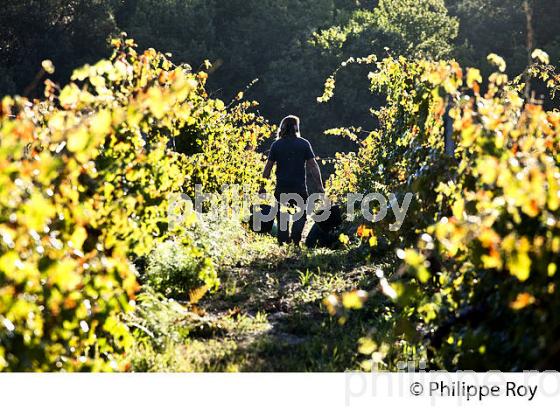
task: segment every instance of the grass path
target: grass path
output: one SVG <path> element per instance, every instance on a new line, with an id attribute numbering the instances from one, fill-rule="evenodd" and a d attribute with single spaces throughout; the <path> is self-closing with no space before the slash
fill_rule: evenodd
<path id="1" fill-rule="evenodd" d="M 335 250 L 311 250 L 292 247 L 279 247 L 273 238 L 259 236 L 245 239 L 235 250 L 239 254 L 228 264 L 218 267 L 221 285 L 217 292 L 206 296 L 195 306 L 171 300 L 153 292 L 145 291 L 134 314 L 129 321 L 137 334 L 132 356 L 132 369 L 136 371 L 295 371 L 342 371 L 359 368 L 363 358 L 358 353 L 358 340 L 376 327 L 379 315 L 372 312 L 384 309 L 378 300 L 370 299 L 370 305 L 347 316 L 344 324 L 340 324 L 340 318 L 330 316 L 322 302 L 327 296 L 357 289 L 372 290 L 379 284 L 375 273 L 378 268 L 389 270 L 391 262 L 367 263 L 359 248 Z"/>
<path id="2" fill-rule="evenodd" d="M 204 359 L 200 364 L 202 370 L 271 371 L 342 371 L 359 365 L 356 349 L 357 339 L 367 333 L 368 323 L 355 315 L 343 326 L 328 314 L 321 301 L 331 294 L 357 289 L 370 289 L 375 286 L 375 266 L 363 264 L 357 254 L 357 250 L 309 250 L 292 248 L 280 248 L 275 244 L 270 243 L 245 262 L 221 271 L 222 285 L 218 292 L 205 299 L 201 306 L 206 323 L 191 331 L 187 354 L 200 354 Z"/>

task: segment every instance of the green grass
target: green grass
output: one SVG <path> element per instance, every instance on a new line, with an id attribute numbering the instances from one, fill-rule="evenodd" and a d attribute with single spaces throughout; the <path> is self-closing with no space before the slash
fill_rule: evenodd
<path id="1" fill-rule="evenodd" d="M 171 316 L 156 325 L 160 333 L 166 335 L 156 343 L 144 335 L 138 338 L 133 355 L 133 369 L 139 371 L 342 371 L 360 368 L 360 358 L 357 352 L 357 342 L 373 325 L 371 316 L 356 311 L 342 326 L 338 319 L 330 316 L 323 305 L 324 298 L 332 294 L 362 288 L 372 289 L 378 282 L 375 273 L 377 266 L 364 264 L 358 248 L 335 250 L 310 250 L 294 247 L 279 247 L 272 237 L 251 236 L 241 249 L 236 265 L 220 266 L 219 273 L 222 285 L 218 291 L 205 297 L 196 307 L 158 297 L 160 302 L 167 305 L 167 312 L 153 312 L 155 321 L 161 314 Z M 153 299 L 148 309 L 159 310 Z M 147 305 L 140 300 L 140 307 Z"/>

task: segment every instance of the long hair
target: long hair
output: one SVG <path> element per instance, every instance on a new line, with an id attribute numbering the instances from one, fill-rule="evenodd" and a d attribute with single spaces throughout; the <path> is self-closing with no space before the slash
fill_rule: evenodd
<path id="1" fill-rule="evenodd" d="M 282 138 L 291 137 L 300 137 L 300 120 L 297 116 L 291 115 L 286 117 L 282 120 L 278 129 L 278 136 L 277 134 L 278 139 Z"/>

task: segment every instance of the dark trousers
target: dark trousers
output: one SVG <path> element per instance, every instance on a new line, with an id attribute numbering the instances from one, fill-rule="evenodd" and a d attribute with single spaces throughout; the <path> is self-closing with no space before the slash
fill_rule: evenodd
<path id="1" fill-rule="evenodd" d="M 290 193 L 276 190 L 275 197 L 278 203 L 277 223 L 278 229 L 278 240 L 279 244 L 290 243 L 300 244 L 302 238 L 302 234 L 305 226 L 307 216 L 306 213 L 306 203 L 303 206 L 303 214 L 298 219 L 293 221 L 291 232 L 290 233 L 289 224 L 285 228 L 287 229 L 282 229 L 281 222 L 281 218 L 285 220 L 289 216 L 281 210 L 281 204 L 290 208 L 298 206 L 295 201 L 291 200 L 286 203 L 281 203 L 280 198 L 281 193 L 288 194 Z M 306 202 L 309 196 L 306 191 L 293 193 L 298 195 Z"/>

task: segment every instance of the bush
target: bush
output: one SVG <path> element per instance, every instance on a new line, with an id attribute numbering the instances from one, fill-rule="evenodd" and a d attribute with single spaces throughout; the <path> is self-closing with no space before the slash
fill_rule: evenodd
<path id="1" fill-rule="evenodd" d="M 158 245 L 149 256 L 146 271 L 143 277 L 144 282 L 157 291 L 169 297 L 184 298 L 190 294 L 194 295 L 198 292 L 204 292 L 216 289 L 219 285 L 219 281 L 211 259 L 201 251 L 194 251 L 199 248 L 190 248 L 175 240 L 169 240 Z"/>
<path id="2" fill-rule="evenodd" d="M 260 143 L 273 134 L 273 129 L 264 118 L 251 111 L 259 106 L 256 102 L 242 101 L 243 96 L 241 92 L 233 102 L 227 107 L 219 99 L 210 104 L 206 96 L 195 101 L 189 122 L 182 128 L 179 135 L 174 139 L 178 152 L 186 154 L 185 163 L 188 177 L 184 189 L 185 193 L 194 197 L 196 184 L 200 186 L 205 193 L 220 191 L 224 185 L 240 185 L 246 194 L 256 193 L 263 182 L 262 173 L 264 166 L 264 156 L 256 150 Z M 203 76 L 202 81 L 207 77 Z"/>
<path id="3" fill-rule="evenodd" d="M 462 70 L 456 63 L 417 61 L 408 60 L 402 57 L 398 59 L 388 58 L 378 62 L 373 56 L 359 63 L 375 64 L 375 70 L 369 74 L 371 91 L 385 96 L 386 104 L 376 112 L 380 122 L 380 128 L 371 132 L 360 143 L 359 152 L 340 156 L 336 164 L 334 176 L 328 182 L 329 191 L 335 196 L 341 197 L 348 192 L 395 194 L 400 201 L 408 191 L 415 194 L 400 232 L 390 232 L 389 225 L 395 221 L 384 220 L 372 227 L 376 235 L 394 244 L 400 245 L 414 242 L 422 229 L 434 222 L 436 214 L 442 210 L 442 205 L 436 201 L 439 182 L 448 180 L 454 171 L 453 157 L 446 155 L 444 119 L 447 105 L 451 103 L 454 97 L 453 93 L 461 82 Z M 445 82 L 440 82 L 443 77 Z"/>
<path id="4" fill-rule="evenodd" d="M 142 279 L 157 291 L 167 296 L 183 298 L 193 296 L 197 299 L 207 291 L 213 291 L 218 287 L 220 282 L 218 278 L 219 271 L 237 264 L 244 256 L 245 252 L 240 253 L 238 249 L 244 249 L 251 239 L 241 220 L 241 215 L 234 213 L 225 214 L 219 211 L 220 204 L 213 201 L 213 208 L 206 212 L 197 214 L 192 223 L 182 234 L 182 240 L 176 239 L 167 241 L 157 246 L 147 259 L 146 272 Z M 190 249 L 189 246 L 197 250 Z"/>
<path id="5" fill-rule="evenodd" d="M 195 73 L 187 66 L 176 66 L 162 54 L 150 49 L 139 55 L 132 40 L 123 38 L 112 42 L 114 52 L 111 58 L 76 70 L 70 83 L 62 88 L 47 79 L 44 101 L 5 97 L 2 101 L 0 116 L 0 235 L 0 370 L 111 370 L 127 367 L 123 354 L 131 344 L 130 331 L 120 316 L 128 311 L 138 289 L 135 272 L 128 259 L 148 255 L 157 244 L 172 237 L 181 237 L 186 276 L 215 288 L 217 281 L 205 252 L 192 244 L 182 225 L 169 232 L 167 216 L 171 196 L 190 189 L 199 180 L 209 190 L 222 181 L 241 183 L 245 174 L 258 173 L 262 158 L 251 145 L 237 143 L 241 134 L 253 143 L 269 131 L 266 124 L 248 111 L 251 105 L 238 100 L 231 108 L 207 96 L 204 88 L 206 73 Z M 239 124 L 235 132 L 224 132 L 219 136 L 224 148 L 212 156 L 194 152 L 189 158 L 168 149 L 170 142 L 194 123 L 202 129 L 214 129 L 218 117 L 226 124 Z M 216 184 L 206 183 L 214 165 L 226 163 L 237 159 L 240 172 L 228 180 L 227 169 L 216 176 Z M 214 146 L 214 133 L 201 133 L 197 142 L 203 151 Z M 262 125 L 253 128 L 253 120 Z"/>
<path id="6" fill-rule="evenodd" d="M 399 294 L 408 300 L 407 305 L 421 314 L 409 317 L 421 328 L 433 334 L 426 339 L 427 355 L 431 365 L 444 368 L 495 369 L 518 371 L 532 369 L 552 369 L 558 361 L 557 335 L 560 330 L 557 267 L 560 260 L 560 112 L 545 112 L 542 107 L 523 100 L 514 89 L 509 87 L 503 74 L 497 73 L 490 77 L 489 90 L 484 96 L 474 89 L 474 99 L 461 98 L 453 114 L 457 139 L 458 172 L 454 180 L 440 186 L 440 197 L 450 204 L 450 217 L 442 217 L 429 228 L 416 247 L 403 253 L 409 275 L 414 275 L 410 282 L 398 280 Z M 419 295 L 410 299 L 407 294 Z"/>
<path id="7" fill-rule="evenodd" d="M 560 246 L 560 112 L 546 112 L 542 107 L 524 99 L 524 85 L 517 79 L 511 82 L 504 73 L 506 62 L 493 54 L 489 58 L 499 69 L 490 76 L 483 94 L 480 70 L 470 68 L 465 72 L 453 62 L 414 62 L 389 58 L 378 64 L 378 70 L 369 77 L 389 92 L 386 106 L 381 110 L 382 128 L 370 136 L 357 156 L 354 180 L 369 187 L 377 180 L 390 190 L 399 191 L 411 189 L 419 199 L 407 218 L 418 224 L 418 238 L 404 235 L 397 254 L 405 263 L 388 279 L 379 271 L 380 289 L 387 297 L 387 302 L 373 308 L 373 313 L 383 318 L 378 328 L 361 340 L 359 350 L 379 364 L 395 369 L 399 361 L 425 360 L 429 368 L 518 371 L 528 369 L 549 369 L 558 362 L 557 335 L 560 330 L 557 270 Z M 444 150 L 443 114 L 449 101 L 454 147 L 450 156 Z M 549 81 L 551 90 L 558 86 L 550 67 L 537 64 L 527 72 Z M 327 304 L 332 313 L 336 313 L 339 300 L 330 298 Z M 358 293 L 343 296 L 342 302 L 357 300 Z M 348 309 L 356 304 L 343 303 Z"/>
<path id="8" fill-rule="evenodd" d="M 221 212 L 217 209 L 218 205 L 214 202 L 214 208 L 203 214 L 199 214 L 195 223 L 188 229 L 187 234 L 192 242 L 199 248 L 203 249 L 217 266 L 224 268 L 234 265 L 244 256 L 244 252 L 239 251 L 245 247 L 250 239 L 247 229 L 243 225 L 241 219 L 242 215 L 232 212 Z"/>
<path id="9" fill-rule="evenodd" d="M 48 126 L 40 126 L 42 118 L 35 107 L 30 108 L 26 100 L 6 98 L 2 101 L 0 164 L 0 231 L 2 238 L 0 247 L 0 370 L 23 371 L 86 370 L 114 370 L 120 367 L 120 355 L 131 342 L 127 327 L 119 321 L 120 313 L 129 309 L 128 301 L 136 291 L 135 275 L 126 257 L 126 249 L 117 242 L 110 247 L 103 243 L 95 232 L 95 222 L 87 202 L 80 201 L 80 196 L 86 189 L 81 178 L 91 175 L 95 149 L 86 150 L 72 145 L 66 136 L 76 128 L 93 126 L 91 119 L 78 118 L 70 113 L 65 114 L 67 125 L 60 122 L 56 132 Z M 68 142 L 72 150 L 64 148 Z"/>

